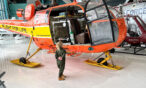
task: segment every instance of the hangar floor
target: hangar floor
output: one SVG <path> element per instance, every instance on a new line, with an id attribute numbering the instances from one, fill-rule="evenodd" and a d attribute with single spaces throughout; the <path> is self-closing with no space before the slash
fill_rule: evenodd
<path id="1" fill-rule="evenodd" d="M 124 67 L 122 70 L 116 71 L 111 70 L 93 66 L 88 65 L 83 62 L 83 61 L 87 59 L 87 57 L 91 57 L 91 54 L 83 54 L 82 56 L 78 57 L 67 57 L 66 66 L 65 72 L 64 73 L 67 77 L 65 81 L 58 81 L 58 71 L 55 59 L 54 54 L 48 54 L 47 55 L 46 50 L 44 50 L 40 52 L 31 59 L 33 61 L 38 62 L 42 64 L 42 66 L 37 68 L 29 68 L 16 65 L 10 63 L 10 60 L 18 58 L 22 56 L 25 56 L 26 47 L 29 45 L 26 43 L 28 40 L 24 41 L 18 40 L 17 42 L 12 40 L 13 41 L 8 41 L 3 44 L 1 43 L 4 43 L 2 39 L 0 42 L 0 73 L 4 71 L 7 73 L 0 79 L 4 81 L 7 88 L 146 88 L 146 56 L 139 56 L 135 55 L 127 54 L 116 53 L 112 55 L 113 59 L 116 64 L 121 66 Z M 36 50 L 36 46 L 33 43 L 31 50 L 33 52 L 35 48 Z M 92 57 L 96 56 L 98 54 L 94 54 Z"/>

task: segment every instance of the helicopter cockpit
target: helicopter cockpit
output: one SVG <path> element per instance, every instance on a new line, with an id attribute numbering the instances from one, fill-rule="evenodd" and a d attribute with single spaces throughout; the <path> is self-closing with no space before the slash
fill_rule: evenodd
<path id="1" fill-rule="evenodd" d="M 54 42 L 55 44 L 58 40 L 58 38 L 62 38 L 63 42 L 69 44 L 77 44 L 75 45 L 82 44 L 87 44 L 96 45 L 110 43 L 117 41 L 118 35 L 118 29 L 116 21 L 113 21 L 113 17 L 109 11 L 107 5 L 105 4 L 109 2 L 107 2 L 99 0 L 99 2 L 92 0 L 87 0 L 89 1 L 85 3 L 78 3 L 80 4 L 84 7 L 85 11 L 85 12 L 80 10 L 82 9 L 77 6 L 71 6 L 59 8 L 53 9 L 52 10 L 50 15 L 51 29 Z"/>
<path id="2" fill-rule="evenodd" d="M 135 16 L 130 16 L 126 18 L 128 28 L 127 32 L 127 36 L 132 37 L 140 37 L 142 35 L 142 31 L 139 27 L 137 21 L 135 20 L 139 18 Z M 139 20 L 139 22 L 140 22 L 140 21 Z"/>
<path id="3" fill-rule="evenodd" d="M 62 41 L 67 44 L 89 44 L 90 42 L 89 38 L 88 31 L 86 28 L 86 23 L 84 17 L 84 13 L 82 12 L 78 12 L 78 8 L 72 7 L 67 7 L 63 8 L 61 10 L 55 9 L 51 12 L 50 17 L 51 26 L 52 36 L 54 36 L 53 38 L 55 43 L 57 42 L 59 38 L 62 38 Z M 69 9 L 71 10 L 68 10 L 66 13 L 66 9 Z"/>

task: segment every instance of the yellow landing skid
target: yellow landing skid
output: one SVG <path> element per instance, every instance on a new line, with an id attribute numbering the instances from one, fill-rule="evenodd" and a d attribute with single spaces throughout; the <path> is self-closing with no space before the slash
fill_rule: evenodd
<path id="1" fill-rule="evenodd" d="M 119 66 L 113 66 L 113 65 L 108 63 L 108 66 L 106 66 L 102 64 L 100 64 L 95 61 L 89 59 L 85 61 L 85 63 L 96 66 L 105 68 L 113 70 L 119 70 L 123 68 Z"/>
<path id="2" fill-rule="evenodd" d="M 30 62 L 28 62 L 25 64 L 21 62 L 19 62 L 19 59 L 15 59 L 17 60 L 11 60 L 12 63 L 23 66 L 32 68 L 40 66 L 40 63 Z"/>
<path id="3" fill-rule="evenodd" d="M 38 48 L 32 55 L 28 57 L 28 58 L 25 58 L 27 63 L 25 64 L 21 62 L 20 63 L 20 59 L 12 60 L 11 59 L 11 63 L 12 63 L 23 66 L 27 67 L 31 67 L 32 68 L 40 66 L 40 63 L 30 62 L 29 59 L 30 59 L 37 53 L 42 49 L 40 48 Z M 27 56 L 29 53 L 30 46 L 33 39 L 33 34 L 30 40 L 29 45 L 27 50 L 27 54 L 26 57 L 27 57 Z"/>

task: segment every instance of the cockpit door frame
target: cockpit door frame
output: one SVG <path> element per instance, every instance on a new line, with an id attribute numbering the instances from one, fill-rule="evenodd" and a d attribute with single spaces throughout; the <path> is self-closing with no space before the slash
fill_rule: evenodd
<path id="1" fill-rule="evenodd" d="M 91 0 L 88 0 L 85 6 L 85 11 L 84 16 L 86 21 L 87 27 L 89 30 L 90 37 L 90 41 L 92 46 L 99 45 L 97 44 L 93 44 L 92 38 L 90 30 L 89 23 L 92 23 L 94 21 L 99 20 L 101 19 L 97 19 L 90 21 L 88 21 L 86 14 L 87 12 L 95 9 L 100 7 L 105 6 L 105 7 L 107 11 L 108 17 L 110 22 L 112 33 L 113 42 L 115 42 L 115 38 L 113 26 L 112 19 L 111 15 L 106 2 L 104 1 L 106 0 L 102 0 L 103 2 L 103 4 L 99 5 L 88 10 L 87 11 L 87 7 L 89 3 Z"/>

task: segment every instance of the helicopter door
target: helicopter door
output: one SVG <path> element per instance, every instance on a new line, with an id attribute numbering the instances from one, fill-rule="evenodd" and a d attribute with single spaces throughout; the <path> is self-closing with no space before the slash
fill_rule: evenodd
<path id="1" fill-rule="evenodd" d="M 113 18 L 108 9 L 107 5 L 105 4 L 109 3 L 104 0 L 90 0 L 86 3 L 85 10 L 85 16 L 86 14 L 85 18 L 87 22 L 87 24 L 90 34 L 91 41 L 91 45 L 94 45 L 92 46 L 96 45 L 110 43 L 114 42 L 118 39 L 116 39 L 118 35 L 118 28 L 116 23 L 112 21 L 112 17 Z"/>
<path id="2" fill-rule="evenodd" d="M 64 44 L 70 44 L 69 37 L 69 33 L 66 27 L 66 21 L 54 21 L 52 22 L 53 26 L 53 32 L 54 38 L 53 39 L 55 43 L 58 42 L 59 38 L 61 39 Z"/>

